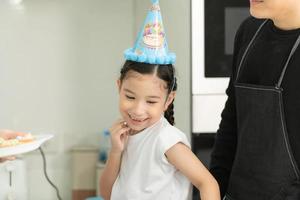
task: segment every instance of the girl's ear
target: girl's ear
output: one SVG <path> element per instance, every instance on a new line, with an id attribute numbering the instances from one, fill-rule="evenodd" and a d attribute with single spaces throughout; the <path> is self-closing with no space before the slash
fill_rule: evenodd
<path id="1" fill-rule="evenodd" d="M 164 108 L 164 111 L 166 111 L 171 103 L 172 103 L 175 97 L 176 93 L 177 92 L 173 91 L 169 94 L 168 95 Z"/>
<path id="2" fill-rule="evenodd" d="M 119 93 L 120 93 L 121 87 L 121 80 L 119 78 L 117 81 L 117 85 Z"/>

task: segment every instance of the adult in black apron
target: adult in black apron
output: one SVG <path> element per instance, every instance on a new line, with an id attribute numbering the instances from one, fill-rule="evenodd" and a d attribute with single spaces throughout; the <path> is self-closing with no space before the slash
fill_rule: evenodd
<path id="1" fill-rule="evenodd" d="M 235 85 L 238 136 L 237 147 L 235 158 L 232 168 L 225 200 L 300 200 L 299 169 L 292 154 L 287 134 L 282 97 L 282 93 L 283 89 L 281 85 L 283 79 L 291 58 L 300 43 L 300 35 L 297 39 L 284 66 L 278 81 L 272 86 L 252 85 L 239 82 L 239 75 L 243 70 L 243 64 L 256 38 L 267 21 L 266 19 L 259 28 L 251 40 L 244 53 L 238 67 L 234 87 Z"/>

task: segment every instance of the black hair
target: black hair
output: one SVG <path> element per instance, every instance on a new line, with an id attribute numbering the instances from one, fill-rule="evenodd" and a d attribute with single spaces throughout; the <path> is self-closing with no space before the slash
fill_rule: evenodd
<path id="1" fill-rule="evenodd" d="M 165 81 L 167 85 L 168 93 L 169 94 L 173 91 L 177 91 L 177 82 L 175 76 L 175 69 L 173 65 L 171 64 L 162 65 L 143 63 L 131 61 L 127 60 L 124 64 L 120 72 L 120 81 L 122 82 L 126 76 L 127 73 L 131 70 L 137 72 L 141 74 L 152 74 L 156 73 L 157 77 Z M 168 107 L 164 114 L 165 117 L 171 125 L 174 125 L 174 104 L 173 106 L 174 101 L 174 99 Z"/>

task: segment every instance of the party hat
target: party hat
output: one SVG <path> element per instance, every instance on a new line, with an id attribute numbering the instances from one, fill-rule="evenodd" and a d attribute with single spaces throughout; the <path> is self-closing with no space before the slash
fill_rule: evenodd
<path id="1" fill-rule="evenodd" d="M 133 48 L 127 49 L 124 53 L 125 59 L 133 61 L 154 64 L 173 64 L 177 56 L 173 53 L 168 52 L 168 48 L 165 31 L 163 26 L 161 13 L 160 11 L 159 0 L 151 0 L 152 4 L 148 13 L 142 29 L 139 33 L 138 37 Z"/>

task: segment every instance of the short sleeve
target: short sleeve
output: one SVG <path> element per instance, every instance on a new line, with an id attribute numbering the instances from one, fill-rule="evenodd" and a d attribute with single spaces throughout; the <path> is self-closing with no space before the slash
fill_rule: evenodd
<path id="1" fill-rule="evenodd" d="M 158 147 L 160 156 L 164 159 L 163 160 L 168 163 L 168 162 L 165 156 L 165 152 L 167 151 L 176 144 L 178 143 L 182 143 L 186 145 L 187 147 L 191 148 L 191 146 L 188 140 L 186 135 L 178 129 L 174 127 L 170 126 L 171 127 L 167 127 L 160 133 Z"/>

